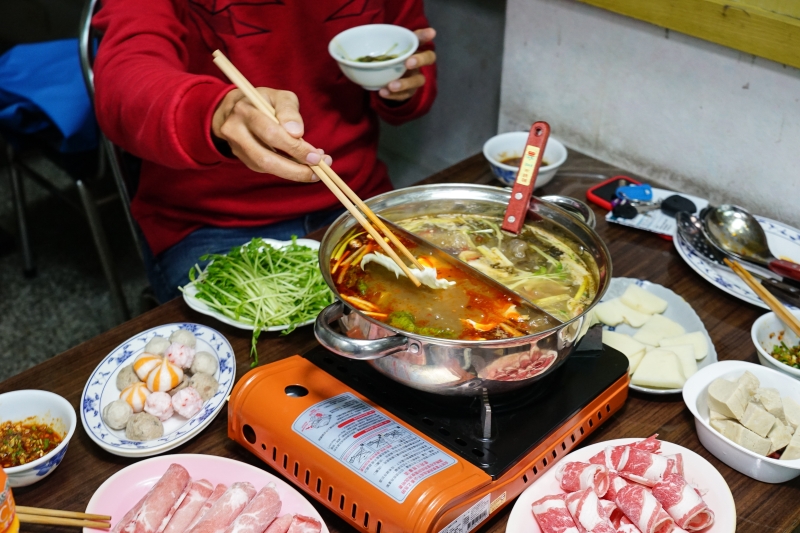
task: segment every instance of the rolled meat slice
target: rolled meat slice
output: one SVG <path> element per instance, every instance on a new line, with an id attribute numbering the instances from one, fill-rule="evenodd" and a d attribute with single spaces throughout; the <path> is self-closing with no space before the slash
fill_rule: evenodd
<path id="1" fill-rule="evenodd" d="M 564 501 L 564 494 L 559 495 L 552 495 L 546 496 L 532 503 L 531 508 L 533 514 L 543 533 L 580 533 L 578 528 Z"/>
<path id="2" fill-rule="evenodd" d="M 660 450 L 660 442 L 657 438 L 658 434 L 654 434 L 654 435 L 630 445 L 631 447 L 639 449 L 653 453 L 658 453 Z"/>
<path id="3" fill-rule="evenodd" d="M 208 498 L 203 504 L 198 512 L 186 528 L 185 531 L 189 531 L 199 522 L 218 499 L 226 492 L 228 487 L 223 484 L 218 484 Z"/>
<path id="4" fill-rule="evenodd" d="M 228 527 L 225 533 L 263 533 L 266 525 L 274 521 L 280 511 L 282 503 L 279 495 L 275 489 L 272 483 L 262 488 Z"/>
<path id="5" fill-rule="evenodd" d="M 122 519 L 117 522 L 111 532 L 112 533 L 131 533 L 135 525 L 135 519 L 139 512 L 147 496 L 147 493 L 142 499 L 125 514 Z"/>
<path id="6" fill-rule="evenodd" d="M 186 531 L 191 523 L 200 511 L 204 504 L 212 493 L 214 489 L 213 485 L 208 481 L 203 479 L 198 481 L 192 481 L 187 492 L 180 505 L 169 521 L 162 533 L 182 533 Z"/>
<path id="7" fill-rule="evenodd" d="M 174 512 L 176 503 L 183 494 L 190 481 L 189 473 L 181 466 L 177 464 L 171 464 L 165 473 L 149 491 L 135 519 L 134 533 L 155 533 L 170 512 Z"/>
<path id="8" fill-rule="evenodd" d="M 603 497 L 607 491 L 609 486 L 609 471 L 606 467 L 602 465 L 579 462 L 568 462 L 561 465 L 556 469 L 555 477 L 559 482 L 562 489 L 568 492 L 573 492 L 592 488 L 598 497 Z"/>
<path id="9" fill-rule="evenodd" d="M 641 485 L 629 483 L 617 493 L 615 502 L 620 509 L 642 533 L 667 533 L 672 529 L 674 522 L 647 488 Z"/>
<path id="10" fill-rule="evenodd" d="M 623 514 L 620 519 L 619 523 L 616 527 L 616 533 L 640 533 L 639 529 L 628 517 Z M 674 533 L 674 530 L 669 533 Z"/>
<path id="11" fill-rule="evenodd" d="M 623 477 L 632 481 L 651 487 L 660 481 L 673 470 L 675 461 L 671 459 L 635 448 L 630 448 L 627 460 L 623 466 L 618 469 L 618 474 Z"/>
<path id="12" fill-rule="evenodd" d="M 263 533 L 287 533 L 290 526 L 293 520 L 294 515 L 290 514 L 286 514 L 275 519 L 266 529 Z"/>
<path id="13" fill-rule="evenodd" d="M 666 476 L 664 480 L 654 486 L 652 490 L 653 496 L 657 499 L 679 527 L 689 531 L 695 531 L 709 527 L 714 523 L 714 513 L 703 500 L 694 488 L 689 485 L 683 476 L 674 474 Z"/>
<path id="14" fill-rule="evenodd" d="M 683 459 L 682 454 L 678 453 L 673 455 L 664 455 L 665 458 L 670 459 L 674 461 L 673 467 L 669 473 L 679 475 L 683 477 L 684 473 Z"/>
<path id="15" fill-rule="evenodd" d="M 618 526 L 619 520 L 621 516 L 623 516 L 621 511 L 619 510 L 614 502 L 604 499 L 600 499 L 599 502 L 604 514 L 615 528 Z"/>
<path id="16" fill-rule="evenodd" d="M 615 473 L 610 471 L 609 476 L 609 487 L 604 497 L 606 499 L 615 502 L 617 494 L 622 488 L 629 484 L 626 480 Z"/>
<path id="17" fill-rule="evenodd" d="M 615 529 L 605 514 L 596 493 L 590 488 L 584 490 L 567 494 L 565 498 L 565 503 L 577 526 L 589 533 L 615 533 Z"/>
<path id="18" fill-rule="evenodd" d="M 624 467 L 627 462 L 631 450 L 630 446 L 615 446 L 611 447 L 606 447 L 605 449 L 589 459 L 589 463 L 603 465 L 610 470 L 618 471 Z"/>
<path id="19" fill-rule="evenodd" d="M 321 533 L 321 523 L 316 519 L 302 515 L 294 515 L 288 530 L 287 533 Z"/>
<path id="20" fill-rule="evenodd" d="M 216 501 L 195 526 L 191 529 L 191 533 L 222 533 L 228 527 L 247 505 L 251 499 L 255 496 L 256 491 L 252 484 L 248 482 L 237 482 L 232 484 L 222 496 Z"/>

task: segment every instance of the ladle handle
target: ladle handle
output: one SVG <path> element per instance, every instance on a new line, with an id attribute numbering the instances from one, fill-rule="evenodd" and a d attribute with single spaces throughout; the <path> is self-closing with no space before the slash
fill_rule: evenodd
<path id="1" fill-rule="evenodd" d="M 519 233 L 525 221 L 531 196 L 534 189 L 537 176 L 550 132 L 550 128 L 547 122 L 535 122 L 532 126 L 520 161 L 520 165 L 512 191 L 510 201 L 503 220 L 502 229 L 515 234 Z"/>
<path id="2" fill-rule="evenodd" d="M 769 262 L 769 269 L 779 275 L 798 281 L 800 281 L 800 264 L 789 261 L 779 259 L 775 259 Z"/>

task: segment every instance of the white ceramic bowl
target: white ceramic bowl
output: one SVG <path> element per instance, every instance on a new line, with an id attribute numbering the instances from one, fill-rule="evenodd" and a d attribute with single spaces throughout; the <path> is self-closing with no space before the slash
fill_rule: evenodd
<path id="1" fill-rule="evenodd" d="M 69 441 L 75 431 L 77 419 L 74 409 L 67 400 L 56 394 L 41 390 L 19 390 L 0 394 L 0 422 L 25 420 L 31 417 L 36 421 L 50 425 L 57 432 L 64 435 L 62 442 L 48 454 L 32 462 L 22 465 L 4 469 L 12 488 L 30 485 L 42 479 L 51 473 L 60 463 L 66 453 Z"/>
<path id="2" fill-rule="evenodd" d="M 493 174 L 503 183 L 508 186 L 513 186 L 516 178 L 518 167 L 500 163 L 501 160 L 521 156 L 530 132 L 510 132 L 497 135 L 486 141 L 483 147 L 483 154 L 490 164 Z M 561 142 L 551 136 L 547 142 L 540 169 L 536 180 L 535 189 L 551 181 L 559 168 L 567 159 L 567 149 Z"/>
<path id="3" fill-rule="evenodd" d="M 694 416 L 699 440 L 708 451 L 732 468 L 756 480 L 768 483 L 782 483 L 800 475 L 800 459 L 788 460 L 778 460 L 759 455 L 737 444 L 723 436 L 709 425 L 709 409 L 707 403 L 707 389 L 711 382 L 720 377 L 733 380 L 739 378 L 746 370 L 755 375 L 763 386 L 776 388 L 782 396 L 789 396 L 800 403 L 800 383 L 795 379 L 770 368 L 742 361 L 723 361 L 703 368 L 687 380 L 683 390 L 683 400 Z"/>
<path id="4" fill-rule="evenodd" d="M 419 42 L 415 33 L 401 26 L 385 24 L 371 24 L 351 28 L 340 33 L 331 40 L 328 47 L 329 54 L 338 62 L 340 68 L 347 78 L 368 90 L 375 91 L 385 86 L 390 82 L 399 78 L 406 72 L 405 62 L 418 48 Z M 355 59 L 370 55 L 381 55 L 387 53 L 398 55 L 394 59 L 375 62 L 360 62 Z"/>
<path id="5" fill-rule="evenodd" d="M 751 336 L 757 350 L 759 359 L 762 365 L 778 370 L 800 380 L 800 370 L 779 361 L 770 354 L 774 346 L 779 344 L 781 338 L 787 346 L 797 345 L 800 341 L 797 336 L 776 316 L 774 311 L 760 316 L 754 323 L 751 329 Z M 793 314 L 800 319 L 800 311 L 794 309 Z"/>

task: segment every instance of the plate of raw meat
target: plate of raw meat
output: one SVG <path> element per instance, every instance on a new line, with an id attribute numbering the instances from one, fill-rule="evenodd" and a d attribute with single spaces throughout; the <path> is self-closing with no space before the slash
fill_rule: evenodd
<path id="1" fill-rule="evenodd" d="M 328 533 L 328 529 L 315 509 L 299 492 L 285 482 L 263 470 L 229 458 L 195 454 L 178 454 L 147 459 L 131 465 L 113 475 L 100 486 L 90 500 L 86 512 L 111 515 L 112 533 L 135 531 L 173 533 L 203 533 L 209 531 L 220 531 L 286 533 Z M 99 529 L 84 528 L 84 533 L 102 533 Z"/>
<path id="2" fill-rule="evenodd" d="M 549 533 L 553 531 L 572 532 L 679 533 L 685 531 L 707 533 L 734 533 L 736 528 L 735 504 L 729 487 L 715 467 L 697 453 L 673 443 L 657 440 L 654 436 L 647 439 L 618 439 L 597 443 L 570 453 L 553 466 L 520 495 L 509 517 L 505 533 Z"/>

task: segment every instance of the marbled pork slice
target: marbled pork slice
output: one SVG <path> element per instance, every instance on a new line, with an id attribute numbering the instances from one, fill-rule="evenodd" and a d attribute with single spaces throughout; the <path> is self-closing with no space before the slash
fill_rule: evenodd
<path id="1" fill-rule="evenodd" d="M 623 477 L 649 487 L 652 487 L 675 469 L 675 461 L 664 456 L 653 454 L 643 450 L 635 448 L 630 448 L 628 458 L 622 467 L 618 468 L 618 474 Z"/>
<path id="2" fill-rule="evenodd" d="M 261 533 L 265 530 L 266 526 L 275 520 L 279 513 L 282 505 L 279 495 L 275 489 L 273 484 L 270 483 L 259 491 L 230 525 L 226 528 L 226 533 Z"/>
<path id="3" fill-rule="evenodd" d="M 117 522 L 111 532 L 112 533 L 128 533 L 132 532 L 135 525 L 135 519 L 149 493 L 148 493 L 134 506 Z"/>
<path id="4" fill-rule="evenodd" d="M 653 487 L 652 494 L 657 499 L 679 527 L 689 531 L 695 531 L 707 528 L 714 523 L 714 514 L 694 488 L 690 486 L 683 476 L 675 475 L 669 475 Z"/>
<path id="5" fill-rule="evenodd" d="M 629 482 L 615 473 L 616 472 L 609 472 L 609 487 L 606 493 L 603 498 L 614 502 L 616 498 L 617 493 L 625 486 L 629 484 Z"/>
<path id="6" fill-rule="evenodd" d="M 534 517 L 543 533 L 579 533 L 579 530 L 573 518 L 568 509 L 564 499 L 564 494 L 546 496 L 532 503 L 531 508 Z"/>
<path id="7" fill-rule="evenodd" d="M 621 470 L 627 462 L 631 448 L 630 446 L 609 446 L 589 459 L 589 464 L 596 464 L 605 466 L 608 470 L 615 471 Z"/>
<path id="8" fill-rule="evenodd" d="M 204 479 L 197 481 L 192 481 L 186 494 L 180 505 L 168 523 L 163 533 L 184 533 L 213 491 L 215 487 L 208 481 Z"/>
<path id="9" fill-rule="evenodd" d="M 226 529 L 242 511 L 256 494 L 256 490 L 253 485 L 248 482 L 235 482 L 228 489 L 212 506 L 195 526 L 191 529 L 191 533 L 223 533 Z"/>
<path id="10" fill-rule="evenodd" d="M 321 524 L 317 519 L 302 515 L 294 515 L 293 519 L 288 529 L 287 533 L 321 533 Z"/>
<path id="11" fill-rule="evenodd" d="M 293 520 L 294 515 L 290 514 L 286 514 L 275 519 L 267 528 L 263 533 L 287 533 L 290 526 Z"/>
<path id="12" fill-rule="evenodd" d="M 643 533 L 666 533 L 672 530 L 674 522 L 647 488 L 641 485 L 629 483 L 617 493 L 615 502 L 619 508 L 639 529 Z"/>
<path id="13" fill-rule="evenodd" d="M 190 531 L 205 515 L 213 505 L 227 490 L 227 485 L 223 484 L 218 484 L 208 498 L 203 504 L 198 512 L 186 528 L 185 531 Z"/>
<path id="14" fill-rule="evenodd" d="M 605 513 L 595 492 L 590 488 L 567 494 L 565 498 L 565 503 L 577 526 L 589 533 L 615 533 L 616 529 L 609 520 Z"/>
<path id="15" fill-rule="evenodd" d="M 578 462 L 569 462 L 561 465 L 557 468 L 555 476 L 559 482 L 562 489 L 568 492 L 573 492 L 591 488 L 594 490 L 598 497 L 603 497 L 608 490 L 609 482 L 609 470 L 603 465 Z"/>
<path id="16" fill-rule="evenodd" d="M 170 512 L 178 499 L 184 494 L 186 488 L 190 481 L 190 477 L 185 468 L 177 464 L 171 464 L 165 473 L 151 489 L 144 501 L 135 521 L 134 533 L 155 533 Z"/>

